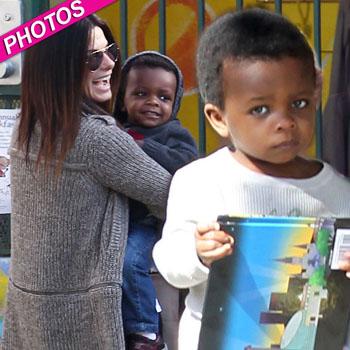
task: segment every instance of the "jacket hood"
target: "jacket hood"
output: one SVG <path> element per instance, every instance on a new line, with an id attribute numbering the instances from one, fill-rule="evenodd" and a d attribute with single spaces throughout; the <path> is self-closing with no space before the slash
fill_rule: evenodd
<path id="1" fill-rule="evenodd" d="M 135 59 L 139 57 L 149 55 L 162 57 L 162 58 L 173 66 L 176 73 L 177 85 L 173 107 L 171 116 L 169 121 L 176 119 L 177 114 L 179 110 L 184 90 L 183 83 L 183 76 L 179 68 L 175 62 L 171 58 L 156 51 L 147 50 L 149 51 L 143 51 L 129 57 L 124 63 L 121 69 L 121 74 L 126 71 L 129 71 L 130 67 Z M 119 119 L 117 115 L 117 119 Z"/>

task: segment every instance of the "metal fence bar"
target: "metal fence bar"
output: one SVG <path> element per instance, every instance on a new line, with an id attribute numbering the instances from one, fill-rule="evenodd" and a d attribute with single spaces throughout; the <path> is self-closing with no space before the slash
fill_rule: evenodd
<path id="1" fill-rule="evenodd" d="M 164 54 L 166 53 L 166 0 L 158 0 L 159 21 L 159 51 Z"/>
<path id="2" fill-rule="evenodd" d="M 25 17 L 28 17 L 28 20 L 33 18 L 38 15 L 41 14 L 49 8 L 50 8 L 49 4 L 49 0 L 32 0 L 32 2 L 28 1 L 29 0 L 25 0 L 23 1 L 25 8 L 25 10 L 29 10 L 24 12 Z"/>
<path id="3" fill-rule="evenodd" d="M 121 48 L 121 55 L 122 61 L 125 61 L 128 56 L 128 10 L 127 12 L 128 7 L 127 0 L 120 0 L 120 26 L 121 38 L 120 42 Z"/>
<path id="4" fill-rule="evenodd" d="M 243 0 L 236 0 L 236 9 L 242 9 L 243 7 Z"/>
<path id="5" fill-rule="evenodd" d="M 314 0 L 313 4 L 314 10 L 314 47 L 316 54 L 319 66 L 321 67 L 321 7 L 320 0 Z M 316 156 L 321 159 L 322 155 L 322 111 L 321 107 L 317 110 L 316 117 Z M 319 104 L 322 106 L 322 103 Z"/>
<path id="6" fill-rule="evenodd" d="M 204 105 L 200 95 L 198 91 L 198 117 L 199 139 L 199 151 L 200 155 L 205 155 L 206 153 L 206 127 L 204 111 Z M 203 30 L 205 26 L 205 0 L 197 0 L 198 14 L 198 36 L 201 36 L 200 35 Z"/>
<path id="7" fill-rule="evenodd" d="M 275 12 L 281 14 L 282 14 L 282 0 L 275 0 Z"/>

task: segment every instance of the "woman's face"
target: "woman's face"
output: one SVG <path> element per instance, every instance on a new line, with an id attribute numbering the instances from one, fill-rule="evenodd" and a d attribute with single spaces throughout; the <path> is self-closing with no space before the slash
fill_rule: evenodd
<path id="1" fill-rule="evenodd" d="M 104 52 L 100 66 L 96 70 L 88 72 L 85 84 L 85 91 L 86 95 L 94 101 L 98 103 L 102 103 L 107 101 L 111 99 L 112 95 L 110 82 L 113 69 L 115 64 L 113 60 Z M 100 27 L 96 27 L 92 30 L 91 37 L 88 48 L 89 53 L 106 48 L 108 46 L 108 42 L 101 28 Z"/>

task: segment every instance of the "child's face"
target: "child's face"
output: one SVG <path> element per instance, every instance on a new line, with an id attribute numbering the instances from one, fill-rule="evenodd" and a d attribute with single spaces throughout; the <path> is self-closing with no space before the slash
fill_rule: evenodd
<path id="1" fill-rule="evenodd" d="M 216 131 L 223 137 L 229 137 L 235 146 L 237 154 L 242 163 L 250 163 L 254 160 L 277 164 L 284 164 L 294 160 L 298 154 L 302 153 L 311 143 L 314 131 L 316 103 L 315 84 L 312 72 L 300 60 L 289 57 L 278 60 L 245 60 L 241 61 L 233 60 L 225 61 L 223 67 L 224 111 L 212 104 L 206 104 L 205 108 L 206 116 Z"/>
<path id="2" fill-rule="evenodd" d="M 166 71 L 162 68 L 153 68 L 141 67 L 139 68 L 132 68 L 129 72 L 127 80 L 124 103 L 125 108 L 128 115 L 128 120 L 130 123 L 150 128 L 162 125 L 170 119 L 176 92 L 177 82 L 175 75 L 171 72 Z"/>

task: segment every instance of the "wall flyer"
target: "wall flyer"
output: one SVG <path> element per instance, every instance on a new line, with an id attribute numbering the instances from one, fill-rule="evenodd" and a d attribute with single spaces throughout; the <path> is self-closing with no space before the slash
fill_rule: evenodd
<path id="1" fill-rule="evenodd" d="M 10 143 L 13 126 L 18 115 L 19 111 L 18 109 L 0 109 L 0 214 L 7 214 L 11 212 L 10 184 L 10 158 L 8 154 L 8 150 Z"/>

